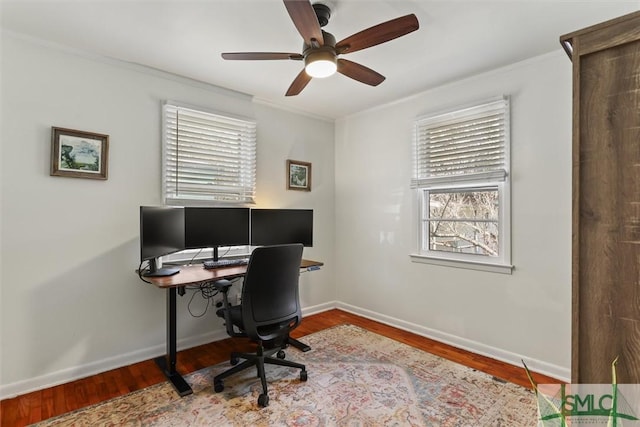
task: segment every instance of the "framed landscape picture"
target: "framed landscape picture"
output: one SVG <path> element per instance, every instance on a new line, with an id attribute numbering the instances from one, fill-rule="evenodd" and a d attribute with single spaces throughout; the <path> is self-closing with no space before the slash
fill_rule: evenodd
<path id="1" fill-rule="evenodd" d="M 311 163 L 291 160 L 287 160 L 287 175 L 288 179 L 287 184 L 288 189 L 292 190 L 311 191 Z"/>
<path id="2" fill-rule="evenodd" d="M 52 127 L 51 166 L 50 176 L 60 176 L 106 180 L 108 175 L 108 151 L 109 135 L 62 128 Z"/>

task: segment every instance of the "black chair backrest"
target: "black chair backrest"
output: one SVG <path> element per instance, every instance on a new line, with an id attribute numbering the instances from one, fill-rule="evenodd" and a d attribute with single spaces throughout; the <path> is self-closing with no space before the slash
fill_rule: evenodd
<path id="1" fill-rule="evenodd" d="M 244 280 L 242 292 L 242 311 L 244 331 L 252 340 L 266 342 L 286 337 L 290 330 L 294 329 L 300 322 L 302 317 L 299 299 L 299 278 L 303 247 L 302 243 L 282 245 L 264 246 L 256 248 L 251 255 Z"/>

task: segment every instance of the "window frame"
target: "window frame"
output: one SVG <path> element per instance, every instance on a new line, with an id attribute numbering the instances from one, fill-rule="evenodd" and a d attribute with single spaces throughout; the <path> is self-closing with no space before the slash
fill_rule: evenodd
<path id="1" fill-rule="evenodd" d="M 247 206 L 255 203 L 257 150 L 257 122 L 250 118 L 233 115 L 174 101 L 168 100 L 162 103 L 161 119 L 162 123 L 162 172 L 161 183 L 163 204 L 171 206 Z M 244 179 L 248 178 L 251 183 L 249 187 L 240 185 L 239 188 L 243 188 L 242 192 L 243 196 L 238 195 L 236 200 L 222 198 L 213 191 L 207 196 L 196 196 L 192 194 L 186 194 L 182 196 L 178 194 L 172 194 L 169 190 L 169 168 L 176 165 L 170 163 L 169 143 L 171 142 L 169 136 L 170 129 L 168 113 L 169 109 L 189 111 L 197 115 L 210 115 L 214 122 L 216 117 L 222 121 L 236 122 L 247 126 L 251 130 L 247 133 L 254 135 L 240 144 L 248 145 L 250 152 L 250 157 L 239 156 L 234 157 L 238 162 L 244 164 L 244 170 L 241 174 Z M 220 152 L 213 152 L 214 156 L 220 156 Z"/>
<path id="2" fill-rule="evenodd" d="M 432 115 L 417 119 L 415 123 L 416 128 L 414 158 L 414 179 L 411 186 L 416 190 L 417 218 L 414 222 L 417 252 L 410 254 L 411 261 L 415 262 L 507 274 L 511 274 L 514 267 L 511 263 L 511 224 L 510 157 L 510 111 L 509 98 L 505 96 L 488 100 L 484 102 L 456 109 L 452 111 Z M 504 173 L 498 172 L 492 172 L 444 176 L 440 175 L 432 178 L 421 179 L 418 172 L 417 145 L 419 141 L 418 128 L 421 122 L 442 119 L 452 121 L 459 117 L 465 118 L 464 111 L 479 108 L 500 101 L 505 101 L 504 120 Z M 428 209 L 429 195 L 433 192 L 452 192 L 477 191 L 488 188 L 496 188 L 498 195 L 498 256 L 432 250 L 430 246 L 430 234 L 428 226 L 430 220 Z"/>
<path id="3" fill-rule="evenodd" d="M 213 247 L 206 247 L 208 248 L 191 249 L 187 249 L 162 257 L 162 262 L 168 264 L 182 264 L 191 265 L 199 263 L 205 260 L 209 260 L 213 259 Z M 239 246 L 221 246 L 218 248 L 219 254 L 219 259 L 246 257 L 250 256 L 252 249 L 251 245 L 241 245 Z"/>

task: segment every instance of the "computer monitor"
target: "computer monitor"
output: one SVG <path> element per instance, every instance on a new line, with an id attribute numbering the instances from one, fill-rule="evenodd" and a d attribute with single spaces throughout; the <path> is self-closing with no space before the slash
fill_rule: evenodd
<path id="1" fill-rule="evenodd" d="M 308 248 L 313 245 L 313 209 L 251 209 L 251 246 L 257 246 L 295 243 L 301 243 Z"/>
<path id="2" fill-rule="evenodd" d="M 247 245 L 250 243 L 249 232 L 249 208 L 226 208 L 204 207 L 185 207 L 185 247 L 189 249 L 198 248 L 215 248 L 219 246 L 232 246 Z"/>
<path id="3" fill-rule="evenodd" d="M 158 207 L 140 206 L 140 239 L 141 261 L 149 261 L 149 265 L 148 272 L 144 273 L 144 276 L 166 276 L 178 273 L 180 269 L 174 268 L 157 268 L 157 258 L 185 249 L 185 234 L 184 209 L 177 207 Z"/>

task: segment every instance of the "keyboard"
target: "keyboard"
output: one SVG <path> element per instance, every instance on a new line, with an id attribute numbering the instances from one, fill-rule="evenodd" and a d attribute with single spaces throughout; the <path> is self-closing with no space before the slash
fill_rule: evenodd
<path id="1" fill-rule="evenodd" d="M 233 259 L 221 259 L 217 261 L 209 260 L 205 260 L 203 263 L 203 267 L 206 269 L 212 269 L 224 267 L 238 266 L 247 265 L 249 261 L 249 258 L 237 258 Z"/>

